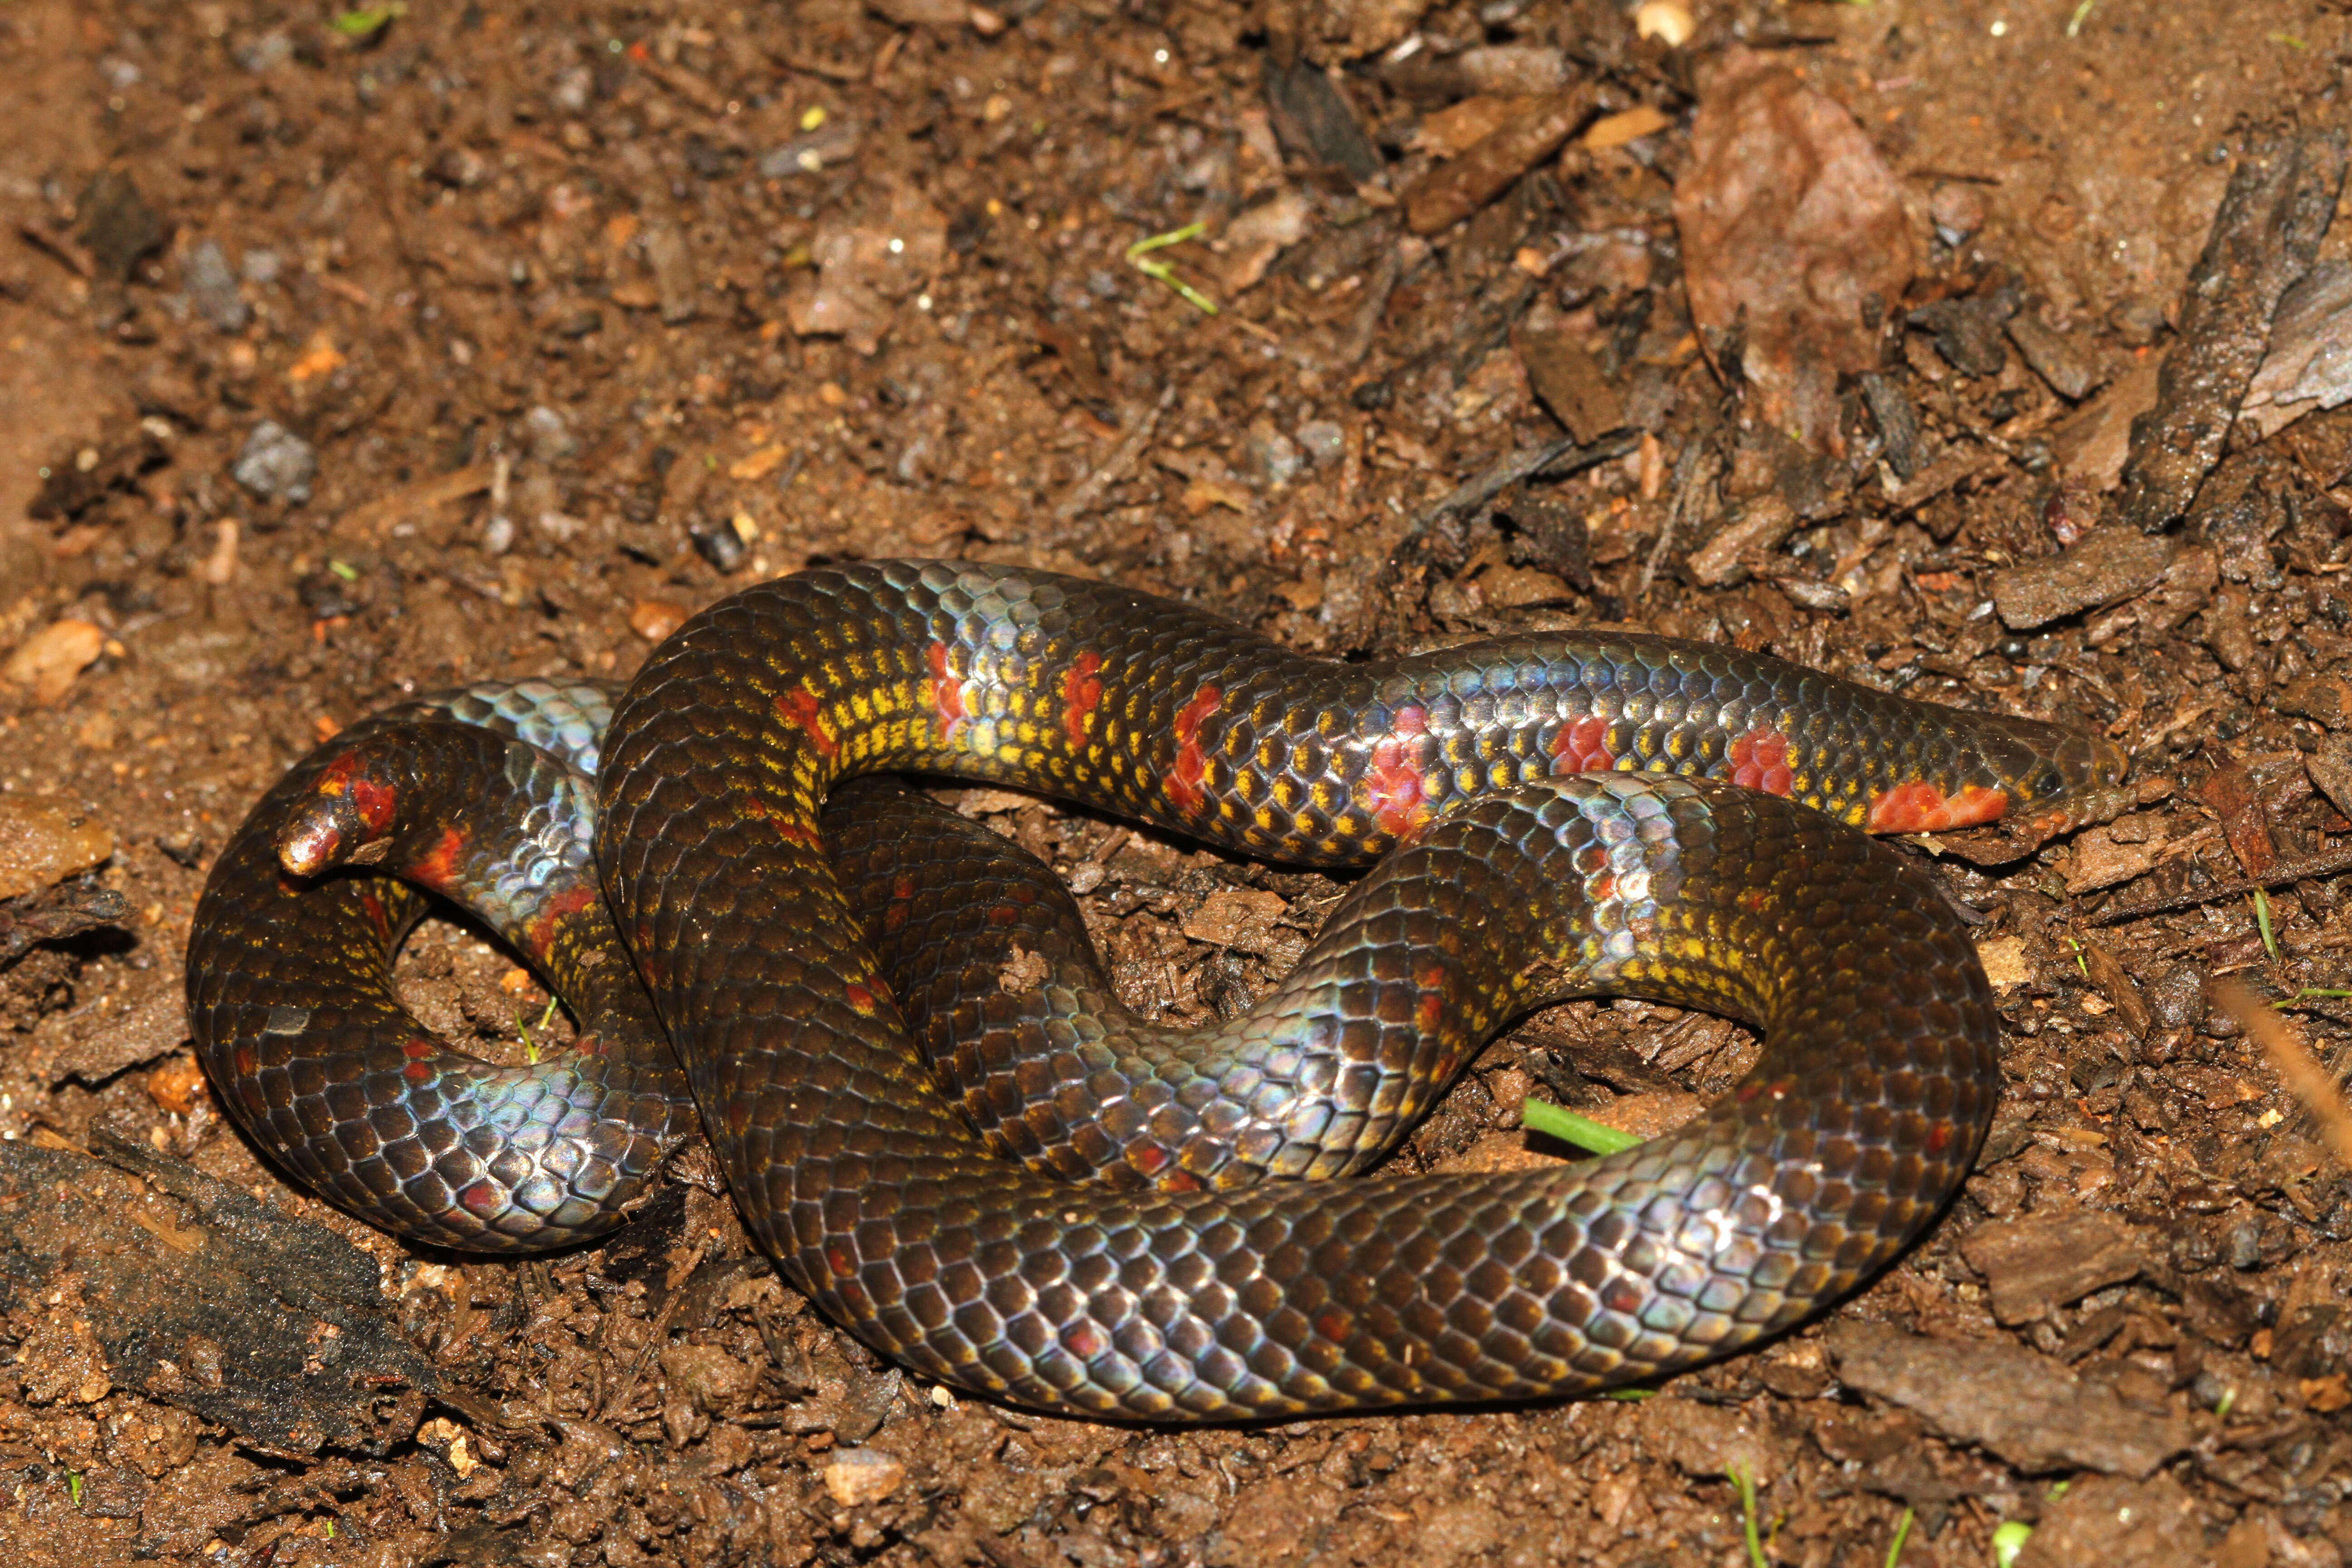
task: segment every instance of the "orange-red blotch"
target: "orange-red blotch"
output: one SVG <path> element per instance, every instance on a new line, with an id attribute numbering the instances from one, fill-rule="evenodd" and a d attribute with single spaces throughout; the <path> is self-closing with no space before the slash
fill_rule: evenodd
<path id="1" fill-rule="evenodd" d="M 1588 715 L 1563 725 L 1554 737 L 1550 750 L 1555 760 L 1555 773 L 1613 770 L 1616 759 L 1608 747 L 1609 721 L 1598 715 Z"/>
<path id="2" fill-rule="evenodd" d="M 1433 815 L 1427 799 L 1421 758 L 1421 742 L 1427 732 L 1425 710 L 1417 705 L 1407 705 L 1394 711 L 1391 733 L 1373 743 L 1367 780 L 1367 804 L 1382 828 L 1401 837 Z"/>
<path id="3" fill-rule="evenodd" d="M 970 716 L 965 702 L 962 684 L 950 667 L 948 646 L 942 641 L 933 641 L 927 651 L 931 701 L 940 721 L 942 743 L 951 742 L 968 721 Z"/>
<path id="4" fill-rule="evenodd" d="M 875 994 L 869 987 L 858 983 L 852 983 L 845 987 L 845 995 L 852 1008 L 862 1016 L 870 1016 L 876 1012 L 877 1005 Z"/>
<path id="5" fill-rule="evenodd" d="M 1444 1014 L 1444 998 L 1434 992 L 1423 994 L 1416 1004 L 1414 1020 L 1416 1027 L 1425 1033 L 1433 1032 L 1442 1024 Z"/>
<path id="6" fill-rule="evenodd" d="M 769 824 L 780 837 L 786 841 L 810 847 L 819 847 L 820 837 L 814 826 L 776 809 L 757 795 L 744 796 L 742 808 L 745 815 Z M 644 951 L 640 943 L 637 951 Z"/>
<path id="7" fill-rule="evenodd" d="M 1202 723 L 1216 710 L 1223 698 L 1220 687 L 1203 684 L 1174 719 L 1172 727 L 1177 744 L 1177 753 L 1165 784 L 1168 795 L 1180 810 L 1188 814 L 1198 810 L 1204 801 L 1207 756 L 1198 736 Z"/>
<path id="8" fill-rule="evenodd" d="M 446 890 L 451 886 L 467 842 L 467 837 L 464 829 L 453 825 L 444 827 L 439 837 L 431 848 L 415 858 L 407 869 L 409 879 L 436 890 Z"/>
<path id="9" fill-rule="evenodd" d="M 459 1202 L 465 1208 L 478 1215 L 488 1215 L 495 1213 L 502 1206 L 504 1202 L 496 1185 L 487 1180 L 471 1184 L 459 1194 Z"/>
<path id="10" fill-rule="evenodd" d="M 1102 699 L 1103 686 L 1098 675 L 1102 661 L 1097 654 L 1087 651 L 1081 653 L 1065 675 L 1062 685 L 1063 713 L 1061 718 L 1066 734 L 1073 746 L 1084 746 L 1086 740 L 1086 721 Z"/>
<path id="11" fill-rule="evenodd" d="M 1948 796 L 1933 784 L 1913 783 L 1897 786 L 1873 798 L 1864 823 L 1869 831 L 1885 833 L 1937 832 L 1983 825 L 1999 819 L 2007 809 L 2008 798 L 2004 792 L 1979 785 L 1965 786 L 1957 795 Z"/>
<path id="12" fill-rule="evenodd" d="M 820 700 L 814 693 L 803 686 L 777 698 L 774 706 L 777 717 L 787 727 L 799 730 L 808 735 L 820 756 L 830 758 L 838 753 L 838 742 L 825 721 Z"/>
<path id="13" fill-rule="evenodd" d="M 1731 780 L 1741 786 L 1784 797 L 1793 793 L 1793 775 L 1788 762 L 1789 738 L 1776 730 L 1759 729 L 1737 737 L 1730 747 Z"/>
<path id="14" fill-rule="evenodd" d="M 1953 1137 L 1953 1129 L 1950 1123 L 1939 1121 L 1931 1130 L 1926 1141 L 1925 1149 L 1927 1153 L 1936 1154 L 1943 1152 L 1951 1143 Z"/>

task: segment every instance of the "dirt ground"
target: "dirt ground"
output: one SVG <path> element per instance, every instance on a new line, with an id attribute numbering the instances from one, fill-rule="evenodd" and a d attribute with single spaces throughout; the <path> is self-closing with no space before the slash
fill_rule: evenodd
<path id="1" fill-rule="evenodd" d="M 1980 1564 L 2030 1526 L 2020 1563 L 2339 1565 L 2352 1551 L 2352 1173 L 2213 984 L 2231 975 L 2285 1010 L 2336 1086 L 2351 1065 L 2352 433 L 2338 294 L 2276 295 L 2352 255 L 2325 170 L 2189 286 L 2232 181 L 2343 124 L 2352 25 L 2340 0 L 1887 0 L 1857 5 L 1587 0 L 1025 0 L 332 7 L 20 0 L 0 12 L 0 889 L 29 938 L 64 899 L 120 892 L 119 922 L 33 944 L 0 980 L 0 1537 L 9 1563 L 1287 1564 Z M 2137 808 L 2046 846 L 1938 849 L 2002 999 L 2009 1093 L 1966 1194 L 1908 1258 L 1819 1324 L 1633 1398 L 1181 1433 L 1039 1419 L 902 1377 L 821 1321 L 752 1254 L 723 1198 L 683 1180 L 608 1247 L 516 1264 L 403 1247 L 292 1189 L 211 1111 L 185 1046 L 181 955 L 209 858 L 265 784 L 320 737 L 402 693 L 491 674 L 626 674 L 681 616 L 749 582 L 825 559 L 953 554 L 1108 577 L 1189 599 L 1301 647 L 1348 658 L 1497 630 L 1613 621 L 1761 648 L 1912 695 L 2067 720 L 2133 751 Z M 969 804 L 1078 877 L 1129 999 L 1158 1016 L 1203 1018 L 1264 984 L 1326 886 L 1139 834 L 1104 861 L 1105 823 L 995 795 Z M 1399 1162 L 1493 1158 L 1531 1088 L 1602 1118 L 1666 1114 L 1736 1078 L 1754 1042 L 1729 1024 L 1606 1000 L 1553 1009 L 1492 1047 Z M 545 999 L 470 929 L 441 922 L 404 960 L 420 1012 L 497 1056 Z M 2156 464 L 2158 368 L 2234 310 L 2253 326 L 2201 339 L 2273 356 L 2236 425 L 2224 406 L 2183 485 Z"/>

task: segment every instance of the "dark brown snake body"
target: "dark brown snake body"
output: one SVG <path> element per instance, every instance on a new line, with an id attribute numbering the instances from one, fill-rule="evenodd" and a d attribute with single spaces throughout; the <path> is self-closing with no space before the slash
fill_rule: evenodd
<path id="1" fill-rule="evenodd" d="M 608 1226 L 698 1110 L 747 1222 L 792 1281 L 868 1343 L 928 1376 L 1039 1407 L 1147 1419 L 1228 1418 L 1584 1392 L 1719 1354 L 1787 1326 L 1872 1273 L 1925 1226 L 1967 1173 L 1998 1091 L 1996 1015 L 1969 939 L 1926 870 L 1855 830 L 1954 827 L 2011 811 L 2061 812 L 2121 778 L 2119 752 L 2047 724 L 1939 709 L 1727 648 L 1602 632 L 1549 633 L 1361 667 L 1309 660 L 1192 610 L 1112 585 L 961 563 L 873 563 L 766 583 L 707 609 L 654 653 L 603 731 L 592 689 L 490 687 L 394 711 L 322 747 L 262 803 L 214 872 L 190 942 L 190 1012 L 224 1102 L 269 1152 L 341 1204 L 410 1236 L 473 1247 L 551 1246 Z M 878 797 L 819 823 L 836 784 L 877 770 L 956 774 L 1055 794 L 1249 853 L 1330 866 L 1389 859 L 1351 890 L 1290 980 L 1205 1046 L 1187 1047 L 1115 1014 L 1063 896 L 1032 867 Z M 1606 991 L 1738 1015 L 1764 1029 L 1763 1055 L 1735 1091 L 1687 1126 L 1622 1154 L 1551 1171 L 1303 1184 L 1259 1177 L 1349 1173 L 1375 1158 L 1490 1032 L 1532 1005 Z M 422 902 L 387 878 L 293 879 L 356 858 L 520 911 L 508 927 L 573 1001 L 590 1047 L 530 1068 L 489 1068 L 431 1042 L 392 995 L 385 959 Z M 486 786 L 519 835 L 494 844 L 419 807 Z"/>

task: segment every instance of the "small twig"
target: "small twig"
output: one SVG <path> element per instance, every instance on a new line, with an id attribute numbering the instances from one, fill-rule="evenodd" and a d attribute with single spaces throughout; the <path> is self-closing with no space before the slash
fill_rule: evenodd
<path id="1" fill-rule="evenodd" d="M 1430 505 L 1414 519 L 1409 538 L 1443 518 L 1476 510 L 1513 485 L 1533 477 L 1563 477 L 1625 454 L 1638 445 L 1639 434 L 1630 432 L 1597 440 L 1591 447 L 1580 448 L 1572 436 L 1550 444 L 1514 452 Z"/>
<path id="2" fill-rule="evenodd" d="M 1136 418 L 1126 434 L 1102 464 L 1078 482 L 1055 510 L 1056 523 L 1067 524 L 1092 509 L 1106 491 L 1126 475 L 1148 446 L 1162 416 L 1177 398 L 1177 388 L 1172 383 L 1164 387 L 1156 402 Z"/>
<path id="3" fill-rule="evenodd" d="M 2286 1086 L 2310 1110 L 2340 1163 L 2352 1170 L 2352 1108 L 2348 1108 L 2333 1076 L 2314 1058 L 2298 1030 L 2234 980 L 2216 979 L 2208 984 L 2212 995 L 2265 1049 Z"/>
<path id="4" fill-rule="evenodd" d="M 2283 887 L 2305 879 L 2352 870 L 2352 847 L 2347 847 L 2280 865 L 2261 879 L 2240 879 L 2204 888 L 2185 889 L 2129 904 L 2111 906 L 2089 916 L 2092 924 L 2105 924 L 2157 913 L 2171 912 L 2221 900 L 2250 895 L 2257 891 Z"/>
<path id="5" fill-rule="evenodd" d="M 1704 451 L 1704 444 L 1694 437 L 1679 455 L 1671 481 L 1675 492 L 1665 521 L 1645 562 L 1635 594 L 1636 601 L 1645 599 L 1659 568 L 1675 538 L 1698 481 L 1697 468 Z"/>

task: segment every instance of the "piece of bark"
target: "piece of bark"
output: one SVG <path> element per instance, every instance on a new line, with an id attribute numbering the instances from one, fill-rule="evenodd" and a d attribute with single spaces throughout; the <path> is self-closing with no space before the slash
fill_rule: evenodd
<path id="1" fill-rule="evenodd" d="M 2069 1304 L 2099 1289 L 2136 1278 L 2145 1265 L 2145 1256 L 2136 1231 L 2105 1213 L 2085 1212 L 2032 1216 L 1979 1226 L 1960 1240 L 1961 1254 L 1989 1282 L 1994 1317 L 2011 1326 L 2045 1317 L 2053 1308 Z"/>
<path id="2" fill-rule="evenodd" d="M 2127 1405 L 2110 1386 L 2081 1379 L 2061 1362 L 2003 1341 L 1983 1342 L 1931 1339 L 1882 1324 L 1847 1321 L 1832 1325 L 1824 1337 L 1845 1386 L 1915 1411 L 1948 1438 L 1979 1444 L 2007 1462 L 2032 1472 L 2076 1468 L 2143 1479 L 2191 1443 L 2187 1421 L 2168 1410 L 2159 1413 Z"/>
<path id="3" fill-rule="evenodd" d="M 2123 514 L 2127 522 L 2148 531 L 2164 531 L 2187 513 L 2203 480 L 2221 455 L 2230 429 L 2270 342 L 2272 324 L 2283 297 L 2309 269 L 2332 218 L 2347 171 L 2347 133 L 2337 129 L 2323 133 L 2282 135 L 2250 146 L 2222 200 L 2203 251 L 2189 276 L 2178 343 L 2160 372 L 2158 405 L 2133 425 L 2133 451 L 2124 474 Z"/>
<path id="4" fill-rule="evenodd" d="M 2030 561 L 1995 573 L 1991 582 L 1992 597 L 2003 624 L 2015 631 L 2035 628 L 2071 614 L 2119 603 L 2158 584 L 2173 558 L 2175 545 L 2121 528 L 2096 528 L 2060 555 Z"/>
<path id="5" fill-rule="evenodd" d="M 1534 391 L 1580 443 L 1589 443 L 1625 425 L 1622 405 L 1596 359 L 1563 322 L 1538 323 L 1532 321 L 1523 324 L 1517 334 L 1516 348 Z"/>
<path id="6" fill-rule="evenodd" d="M 1531 168 L 1556 152 L 1592 112 L 1593 96 L 1590 84 L 1580 84 L 1538 100 L 1531 112 L 1487 135 L 1459 156 L 1429 172 L 1403 198 L 1408 226 L 1414 234 L 1428 235 L 1443 230 L 1480 210 Z"/>
<path id="7" fill-rule="evenodd" d="M 398 1332 L 373 1257 L 329 1230 L 189 1166 L 100 1131 L 91 1140 L 101 1159 L 13 1141 L 0 1144 L 0 1273 L 43 1295 L 75 1278 L 90 1334 L 105 1355 L 104 1379 L 222 1425 L 266 1453 L 308 1457 L 331 1445 L 379 1454 L 414 1436 L 426 1399 L 441 1386 L 432 1362 Z"/>
<path id="8" fill-rule="evenodd" d="M 2008 335 L 2030 365 L 2051 387 L 2071 402 L 2080 402 L 2104 380 L 2099 365 L 2067 335 L 2047 326 L 2035 312 L 2021 311 L 2006 323 Z"/>

